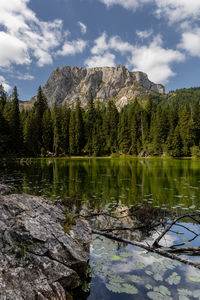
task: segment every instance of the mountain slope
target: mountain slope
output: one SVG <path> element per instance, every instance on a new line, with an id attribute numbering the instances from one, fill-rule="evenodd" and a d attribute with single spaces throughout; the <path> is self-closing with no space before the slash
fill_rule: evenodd
<path id="1" fill-rule="evenodd" d="M 129 72 L 124 66 L 120 65 L 115 68 L 110 67 L 96 68 L 88 68 L 90 69 L 66 66 L 57 68 L 52 72 L 43 89 L 43 91 L 48 100 L 48 103 L 51 107 L 56 102 L 60 105 L 66 103 L 71 106 L 79 98 L 82 106 L 86 106 L 91 95 L 93 96 L 94 100 L 98 100 L 102 102 L 108 99 L 115 99 L 118 106 L 126 105 L 131 100 L 138 96 L 140 97 L 146 96 L 153 93 L 164 94 L 165 92 L 164 86 L 151 82 L 146 74 L 141 72 Z M 31 100 L 35 101 L 35 97 Z"/>

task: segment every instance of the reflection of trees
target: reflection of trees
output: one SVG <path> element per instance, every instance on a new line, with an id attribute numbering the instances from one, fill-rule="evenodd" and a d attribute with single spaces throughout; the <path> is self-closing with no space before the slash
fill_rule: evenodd
<path id="1" fill-rule="evenodd" d="M 89 201 L 91 208 L 101 209 L 110 202 L 114 202 L 128 206 L 140 203 L 147 203 L 160 206 L 167 204 L 172 207 L 182 202 L 187 207 L 193 204 L 199 205 L 195 199 L 198 199 L 200 195 L 199 183 L 200 179 L 200 174 L 199 161 L 187 160 L 163 159 L 129 159 L 125 160 L 117 159 L 67 159 L 63 158 L 57 159 L 47 159 L 26 159 L 19 161 L 6 162 L 4 161 L 0 163 L 0 169 L 2 181 L 10 180 L 10 176 L 20 190 L 34 194 L 42 194 L 46 196 L 54 198 L 58 197 L 75 201 L 79 207 L 81 201 Z"/>

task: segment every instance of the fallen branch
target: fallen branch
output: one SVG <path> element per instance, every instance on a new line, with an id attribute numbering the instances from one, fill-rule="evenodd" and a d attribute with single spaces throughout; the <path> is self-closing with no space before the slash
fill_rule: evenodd
<path id="1" fill-rule="evenodd" d="M 200 214 L 195 214 L 191 215 L 187 214 L 188 215 L 184 215 L 177 218 L 172 221 L 166 228 L 158 237 L 154 242 L 152 246 L 153 247 L 159 247 L 159 243 L 160 241 L 164 236 L 172 227 L 174 225 L 180 220 L 187 217 L 192 218 L 194 221 L 194 217 L 197 216 L 199 216 Z M 195 221 L 197 222 L 196 218 Z"/>
<path id="2" fill-rule="evenodd" d="M 200 269 L 200 263 L 196 263 L 194 262 L 178 256 L 178 255 L 173 254 L 163 250 L 159 248 L 156 248 L 152 246 L 148 246 L 136 241 L 129 241 L 129 240 L 118 237 L 112 234 L 102 232 L 98 230 L 94 230 L 93 228 L 92 233 L 95 234 L 101 235 L 113 240 L 124 243 L 133 245 L 141 248 L 146 250 L 150 252 L 156 253 L 162 256 L 175 260 L 179 261 L 185 264 L 193 266 L 199 269 Z"/>

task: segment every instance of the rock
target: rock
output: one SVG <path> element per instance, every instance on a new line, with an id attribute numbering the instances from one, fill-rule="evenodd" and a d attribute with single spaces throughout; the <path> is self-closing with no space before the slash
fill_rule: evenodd
<path id="1" fill-rule="evenodd" d="M 0 195 L 6 195 L 11 194 L 12 190 L 12 188 L 4 184 L 0 184 Z"/>
<path id="2" fill-rule="evenodd" d="M 5 300 L 21 300 L 25 299 L 32 300 L 38 299 L 45 300 L 62 300 L 66 299 L 66 290 L 69 293 L 81 285 L 87 274 L 89 257 L 90 229 L 88 224 L 80 220 L 74 225 L 69 234 L 65 233 L 63 227 L 65 223 L 65 216 L 63 213 L 63 207 L 59 204 L 55 205 L 52 201 L 44 198 L 22 194 L 13 194 L 9 195 L 0 195 L 0 299 Z"/>
<path id="3" fill-rule="evenodd" d="M 82 106 L 86 106 L 91 95 L 94 97 L 94 101 L 98 100 L 102 102 L 108 99 L 115 99 L 116 104 L 119 108 L 129 103 L 130 100 L 134 99 L 138 96 L 146 96 L 153 93 L 165 94 L 164 86 L 159 84 L 155 84 L 149 80 L 147 74 L 140 72 L 129 72 L 124 66 L 120 65 L 115 68 L 111 67 L 85 68 L 72 67 L 68 66 L 56 68 L 52 73 L 44 86 L 43 91 L 48 100 L 48 104 L 52 107 L 55 102 L 61 105 L 67 103 L 70 107 L 75 103 L 77 98 L 79 98 Z M 35 96 L 32 100 L 33 101 L 37 100 Z"/>

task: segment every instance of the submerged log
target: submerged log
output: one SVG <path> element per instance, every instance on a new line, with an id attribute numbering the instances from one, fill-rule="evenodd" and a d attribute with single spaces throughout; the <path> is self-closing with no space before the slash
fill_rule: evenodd
<path id="1" fill-rule="evenodd" d="M 89 247 L 91 232 L 87 222 L 78 219 L 76 225 L 72 225 L 68 233 L 64 232 L 64 225 L 66 220 L 63 207 L 60 204 L 56 204 L 52 201 L 44 198 L 22 194 L 12 194 L 8 195 L 8 189 L 4 186 L 0 186 L 0 225 L 0 299 L 19 300 L 25 299 L 32 300 L 38 299 L 47 300 L 62 300 L 66 299 L 66 290 L 70 293 L 79 286 L 80 286 L 87 275 L 89 256 Z"/>

